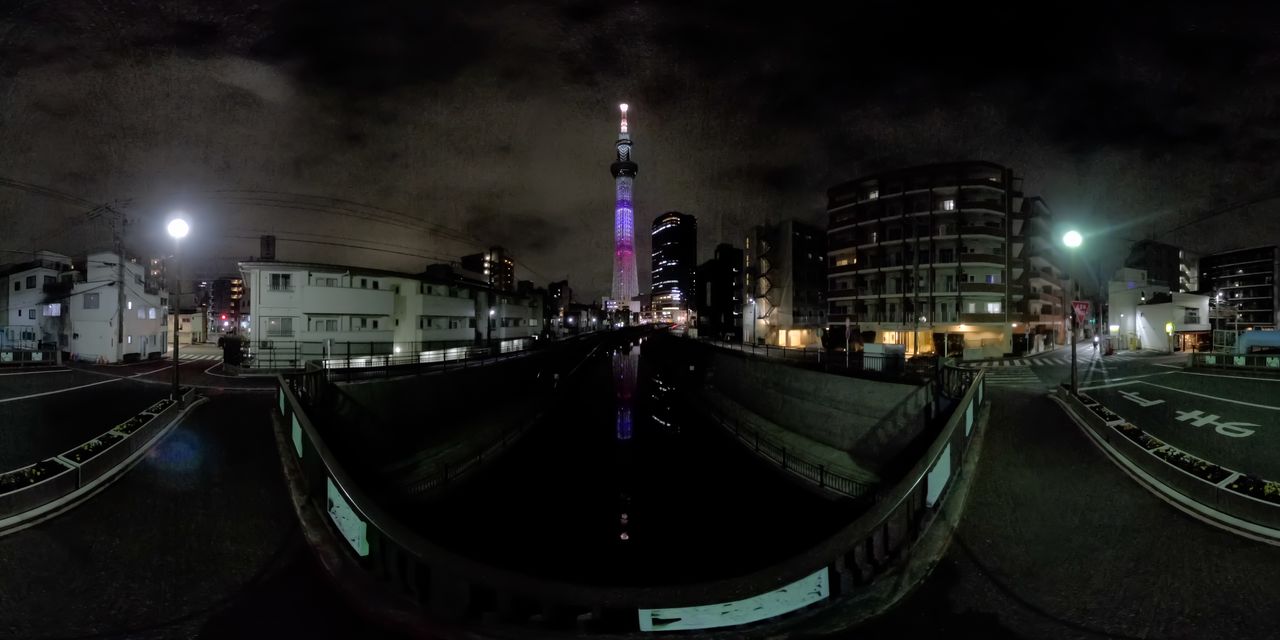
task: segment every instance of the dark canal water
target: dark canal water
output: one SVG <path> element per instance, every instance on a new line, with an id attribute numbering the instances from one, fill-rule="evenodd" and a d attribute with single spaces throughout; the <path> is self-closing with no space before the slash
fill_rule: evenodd
<path id="1" fill-rule="evenodd" d="M 827 537 L 856 515 L 851 504 L 825 499 L 783 477 L 780 470 L 762 463 L 716 425 L 692 418 L 674 383 L 688 365 L 644 344 L 603 348 L 578 377 L 571 402 L 531 432 L 493 467 L 477 474 L 437 502 L 418 508 L 416 528 L 437 542 L 476 560 L 549 578 L 613 586 L 687 583 L 742 575 L 792 556 Z"/>

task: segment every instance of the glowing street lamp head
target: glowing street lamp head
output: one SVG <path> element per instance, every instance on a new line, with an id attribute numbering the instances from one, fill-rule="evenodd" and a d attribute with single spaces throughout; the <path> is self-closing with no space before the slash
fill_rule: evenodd
<path id="1" fill-rule="evenodd" d="M 1070 230 L 1063 235 L 1063 244 L 1070 248 L 1076 248 L 1081 246 L 1083 241 L 1082 235 L 1077 230 Z"/>
<path id="2" fill-rule="evenodd" d="M 622 113 L 626 113 L 628 110 L 628 105 L 625 103 L 620 103 L 619 107 Z"/>
<path id="3" fill-rule="evenodd" d="M 167 229 L 169 235 L 176 239 L 181 239 L 188 235 L 189 229 L 188 223 L 182 217 L 176 217 L 168 222 Z"/>

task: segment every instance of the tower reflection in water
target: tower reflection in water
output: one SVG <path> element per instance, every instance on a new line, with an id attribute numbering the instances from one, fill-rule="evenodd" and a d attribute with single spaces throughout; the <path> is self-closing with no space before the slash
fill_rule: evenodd
<path id="1" fill-rule="evenodd" d="M 616 454 L 617 463 L 615 467 L 620 473 L 618 485 L 620 489 L 618 515 L 619 531 L 618 536 L 621 541 L 631 540 L 631 502 L 629 486 L 632 473 L 631 464 L 630 441 L 632 437 L 633 417 L 637 383 L 637 372 L 640 356 L 639 346 L 626 345 L 612 353 L 612 373 L 616 404 L 616 439 L 619 444 Z"/>

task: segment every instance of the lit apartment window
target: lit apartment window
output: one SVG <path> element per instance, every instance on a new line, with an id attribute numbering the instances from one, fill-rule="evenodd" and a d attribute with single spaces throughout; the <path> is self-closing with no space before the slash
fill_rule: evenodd
<path id="1" fill-rule="evenodd" d="M 955 208 L 955 199 L 945 199 L 942 203 L 942 209 L 946 211 L 953 211 Z"/>
<path id="2" fill-rule="evenodd" d="M 878 199 L 879 193 L 878 189 L 872 189 L 868 194 L 868 199 Z"/>
<path id="3" fill-rule="evenodd" d="M 148 308 L 148 319 L 152 319 L 152 320 L 156 319 L 157 315 L 156 314 L 156 308 Z"/>

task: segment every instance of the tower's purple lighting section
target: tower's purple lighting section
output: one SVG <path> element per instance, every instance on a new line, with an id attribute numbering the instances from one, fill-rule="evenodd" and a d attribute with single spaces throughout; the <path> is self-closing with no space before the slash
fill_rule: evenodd
<path id="1" fill-rule="evenodd" d="M 638 295 L 638 281 L 634 249 L 634 214 L 632 202 L 632 189 L 638 166 L 631 159 L 631 143 L 627 119 L 628 105 L 622 102 L 619 106 L 621 114 L 619 137 L 616 144 L 617 158 L 611 166 L 611 172 L 615 179 L 615 246 L 611 297 L 620 307 L 629 306 Z"/>

